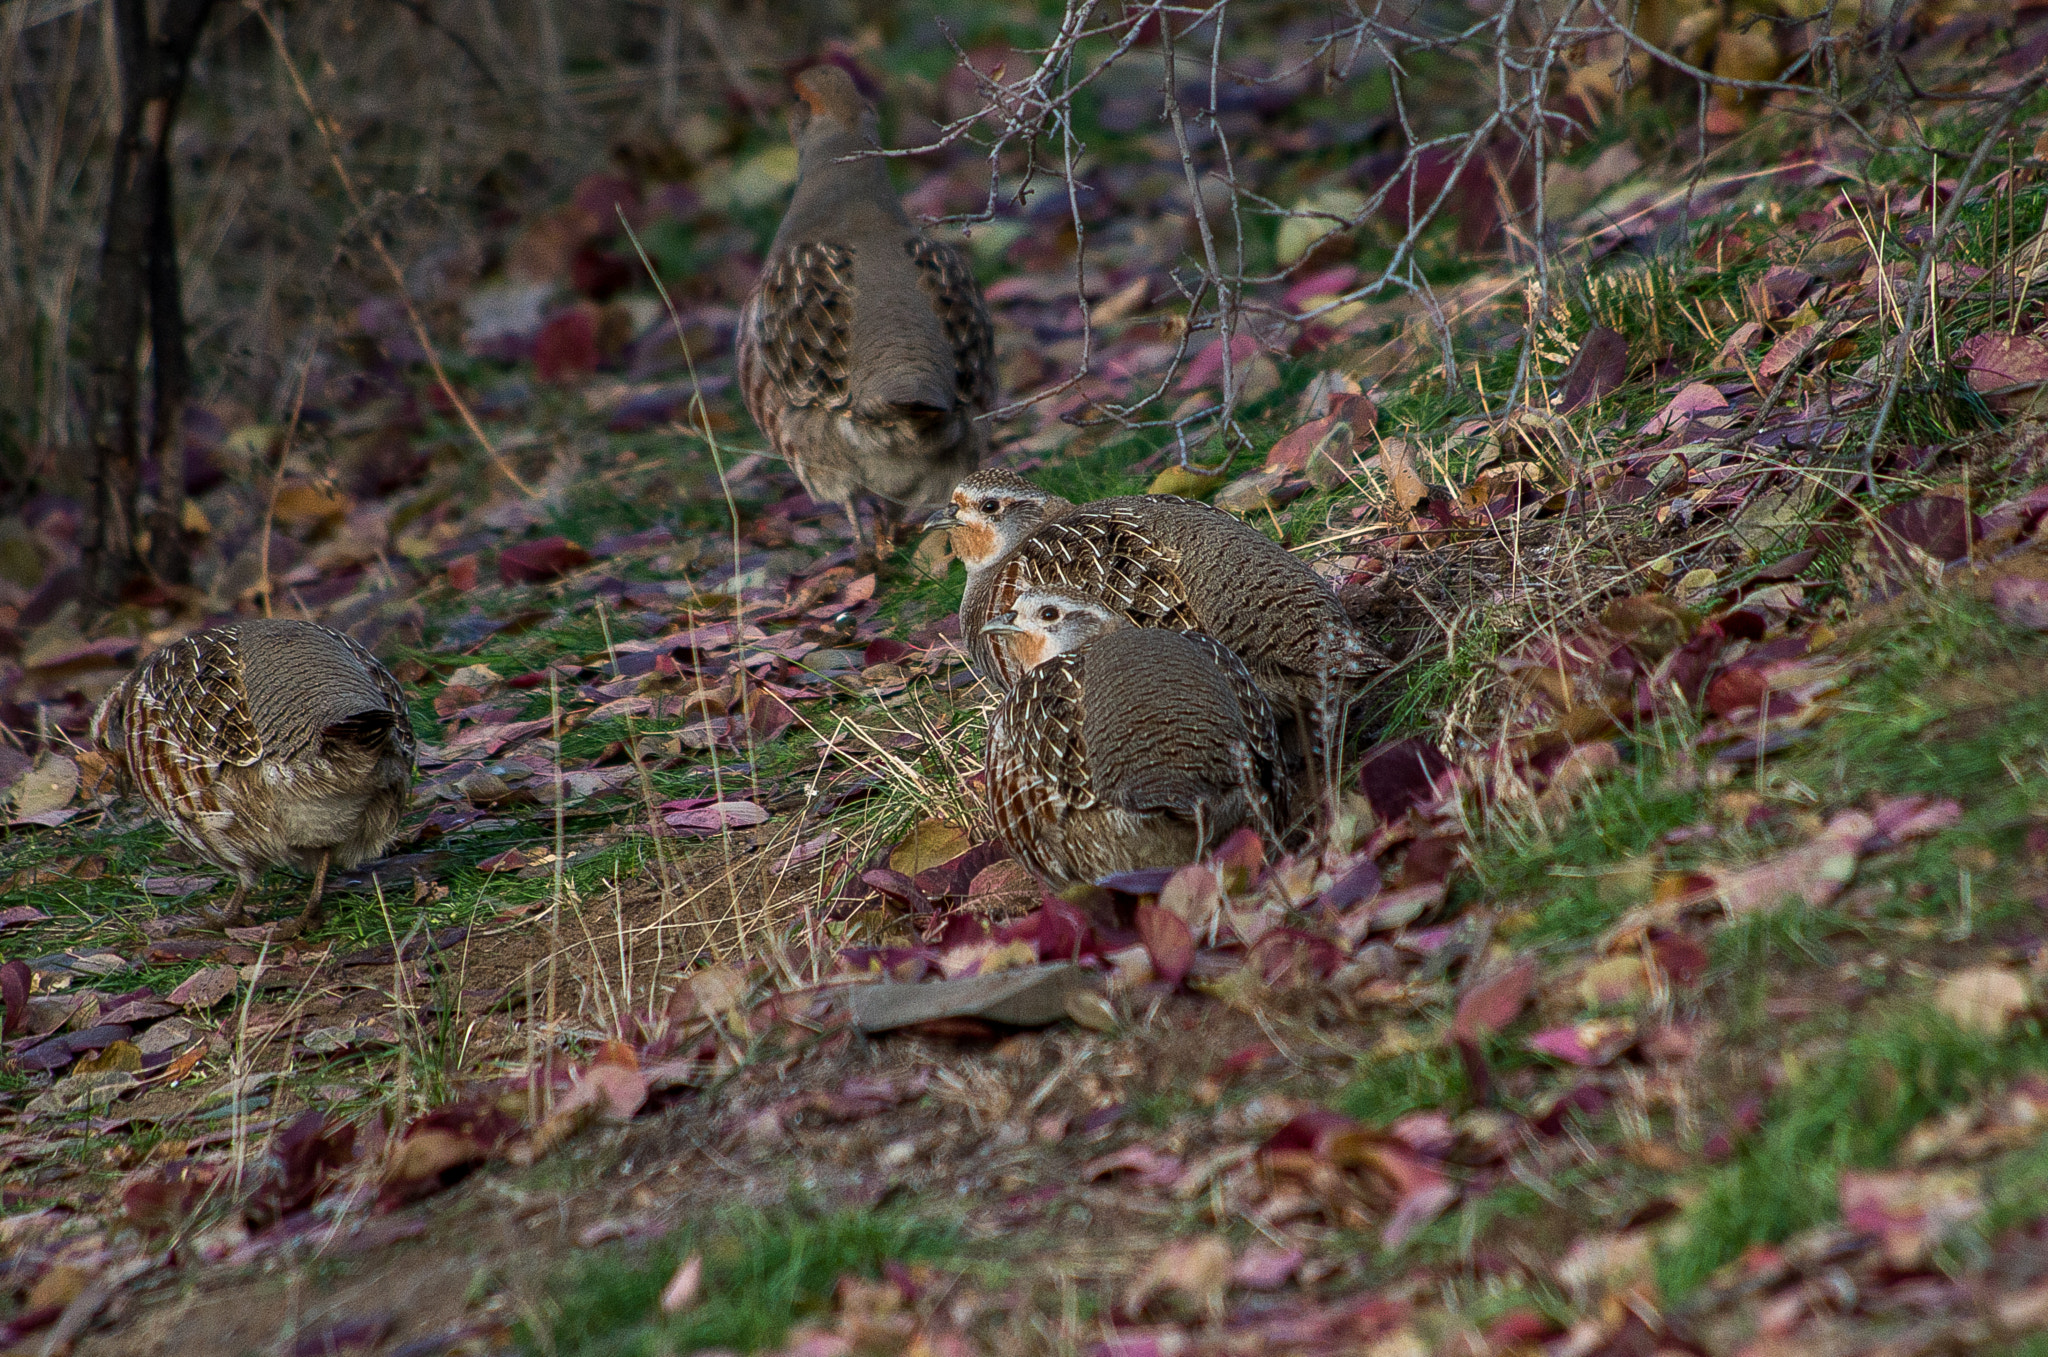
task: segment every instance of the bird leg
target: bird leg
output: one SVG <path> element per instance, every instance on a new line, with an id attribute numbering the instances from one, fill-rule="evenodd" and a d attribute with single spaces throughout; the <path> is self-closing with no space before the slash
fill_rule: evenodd
<path id="1" fill-rule="evenodd" d="M 294 925 L 294 937 L 321 920 L 321 906 L 325 880 L 331 860 L 331 850 L 323 850 L 316 872 L 310 898 L 305 908 Z"/>
<path id="2" fill-rule="evenodd" d="M 239 882 L 224 906 L 216 907 L 202 904 L 197 907 L 197 912 L 206 922 L 225 928 L 239 923 L 243 916 L 244 902 L 251 886 L 245 882 Z"/>
<path id="3" fill-rule="evenodd" d="M 856 496 L 850 496 L 841 503 L 852 528 L 856 553 L 853 567 L 857 574 L 872 573 L 878 569 L 879 557 L 873 540 L 863 527 Z"/>

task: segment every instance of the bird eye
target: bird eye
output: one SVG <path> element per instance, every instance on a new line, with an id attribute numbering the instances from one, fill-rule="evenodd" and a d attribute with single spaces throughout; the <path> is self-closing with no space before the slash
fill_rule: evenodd
<path id="1" fill-rule="evenodd" d="M 1050 605 L 1045 605 L 1039 611 L 1040 620 L 1047 622 L 1059 621 L 1060 613 L 1057 607 Z"/>
<path id="2" fill-rule="evenodd" d="M 1002 508 L 998 499 L 990 498 L 982 501 L 979 507 L 982 512 L 988 514 L 995 514 Z"/>

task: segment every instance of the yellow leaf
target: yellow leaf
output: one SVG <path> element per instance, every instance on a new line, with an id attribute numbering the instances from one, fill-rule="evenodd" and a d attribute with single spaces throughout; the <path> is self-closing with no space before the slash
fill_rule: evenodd
<path id="1" fill-rule="evenodd" d="M 1226 478 L 1223 473 L 1206 473 L 1193 466 L 1169 466 L 1158 473 L 1147 488 L 1148 494 L 1170 494 L 1192 499 L 1204 499 L 1224 484 Z"/>
<path id="2" fill-rule="evenodd" d="M 96 1055 L 79 1060 L 70 1071 L 75 1074 L 87 1074 L 111 1071 L 139 1073 L 142 1067 L 142 1057 L 138 1047 L 128 1040 L 116 1040 Z"/>
<path id="3" fill-rule="evenodd" d="M 927 819 L 918 823 L 907 837 L 891 850 L 889 868 L 912 878 L 920 872 L 951 860 L 968 851 L 972 845 L 966 833 L 959 827 L 937 819 Z"/>

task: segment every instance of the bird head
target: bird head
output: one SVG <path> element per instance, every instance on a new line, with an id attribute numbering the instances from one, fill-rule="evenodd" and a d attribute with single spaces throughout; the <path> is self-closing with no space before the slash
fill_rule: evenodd
<path id="1" fill-rule="evenodd" d="M 1101 603 L 1076 595 L 1048 589 L 1031 589 L 1017 596 L 1013 609 L 990 619 L 981 630 L 994 644 L 1003 645 L 1022 669 L 1030 670 L 1058 656 L 1073 653 L 1096 638 L 1125 625 L 1122 616 Z"/>
<path id="2" fill-rule="evenodd" d="M 791 112 L 792 137 L 798 147 L 802 169 L 880 147 L 879 128 L 876 111 L 863 99 L 850 74 L 837 64 L 822 63 L 798 72 L 792 84 L 801 101 Z"/>
<path id="3" fill-rule="evenodd" d="M 994 563 L 1041 524 L 1072 507 L 1070 502 L 1030 484 L 1015 473 L 998 469 L 984 469 L 966 478 L 954 489 L 949 506 L 927 521 L 927 529 L 950 529 L 953 553 L 972 571 Z"/>

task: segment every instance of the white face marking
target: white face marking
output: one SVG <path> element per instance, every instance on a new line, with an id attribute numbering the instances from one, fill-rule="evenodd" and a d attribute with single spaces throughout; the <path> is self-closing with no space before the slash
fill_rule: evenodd
<path id="1" fill-rule="evenodd" d="M 1016 654 L 1031 668 L 1056 656 L 1071 653 L 1103 633 L 1115 629 L 1120 622 L 1109 610 L 1090 601 L 1046 591 L 1029 591 L 1017 597 L 1014 607 L 1018 627 L 1023 632 Z"/>

